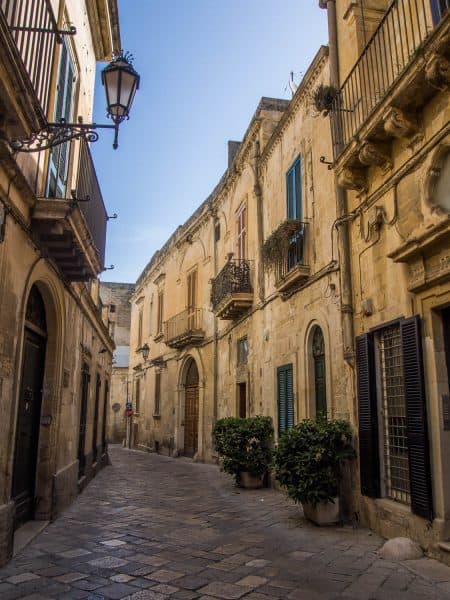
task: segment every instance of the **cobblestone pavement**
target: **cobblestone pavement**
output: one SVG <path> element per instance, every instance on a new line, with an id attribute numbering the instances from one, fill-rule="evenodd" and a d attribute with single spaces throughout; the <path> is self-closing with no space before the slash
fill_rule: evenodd
<path id="1" fill-rule="evenodd" d="M 274 490 L 243 491 L 233 487 L 232 480 L 212 465 L 195 464 L 185 459 L 174 459 L 111 447 L 112 464 L 100 473 L 71 507 L 0 572 L 0 600 L 23 598 L 31 600 L 74 598 L 148 600 L 218 600 L 269 600 L 278 599 L 301 600 L 332 599 L 421 600 L 450 598 L 450 569 L 431 559 L 394 563 L 382 560 L 376 555 L 382 540 L 367 530 L 340 528 L 318 528 L 304 520 L 299 509 Z"/>

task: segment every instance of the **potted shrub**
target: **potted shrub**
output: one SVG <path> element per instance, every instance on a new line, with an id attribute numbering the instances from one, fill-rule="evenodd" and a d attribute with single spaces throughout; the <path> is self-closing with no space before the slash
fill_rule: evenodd
<path id="1" fill-rule="evenodd" d="M 295 502 L 302 503 L 305 516 L 319 525 L 335 523 L 339 521 L 339 511 L 338 492 L 342 474 L 341 468 L 343 462 L 356 456 L 352 443 L 352 432 L 349 422 L 342 420 L 328 420 L 322 416 L 315 420 L 304 420 L 289 430 L 280 438 L 278 447 L 274 455 L 274 465 L 276 478 Z"/>
<path id="2" fill-rule="evenodd" d="M 273 431 L 273 426 L 271 417 L 258 416 L 250 418 L 239 418 L 229 417 L 217 421 L 213 430 L 213 442 L 221 458 L 224 471 L 233 476 L 237 484 L 248 489 L 255 489 L 262 486 L 264 477 L 272 461 Z"/>

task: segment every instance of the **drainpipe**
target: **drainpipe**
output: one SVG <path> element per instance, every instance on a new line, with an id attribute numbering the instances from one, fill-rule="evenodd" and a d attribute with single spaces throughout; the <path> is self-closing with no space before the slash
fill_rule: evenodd
<path id="1" fill-rule="evenodd" d="M 259 300 L 263 303 L 265 295 L 264 271 L 262 257 L 262 245 L 264 241 L 263 218 L 263 199 L 262 188 L 260 183 L 259 172 L 260 146 L 260 141 L 255 141 L 255 152 L 253 170 L 254 168 L 254 177 L 255 181 L 254 186 L 254 191 L 256 198 L 257 226 L 258 265 L 258 270 L 257 275 Z"/>
<path id="2" fill-rule="evenodd" d="M 218 319 L 214 313 L 214 325 L 213 334 L 214 338 L 213 355 L 213 427 L 217 420 L 218 408 Z M 212 216 L 213 256 L 213 273 L 214 280 L 217 276 L 217 254 L 216 229 L 216 223 L 217 213 L 214 208 L 211 212 Z"/>
<path id="3" fill-rule="evenodd" d="M 347 213 L 347 199 L 345 189 L 339 186 L 335 172 L 336 205 L 337 213 L 338 248 L 340 263 L 340 276 L 341 298 L 340 308 L 341 314 L 341 322 L 343 334 L 344 358 L 350 366 L 354 368 L 354 339 L 353 316 L 353 306 L 350 251 L 348 220 L 344 218 Z M 337 37 L 336 0 L 320 0 L 319 7 L 327 9 L 329 42 L 330 85 L 336 89 L 340 88 L 339 75 L 339 62 Z"/>

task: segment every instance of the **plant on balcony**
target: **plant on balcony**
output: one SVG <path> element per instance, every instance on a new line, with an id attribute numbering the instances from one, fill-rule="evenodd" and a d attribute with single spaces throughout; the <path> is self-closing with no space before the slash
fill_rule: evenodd
<path id="1" fill-rule="evenodd" d="M 237 484 L 246 487 L 261 487 L 263 478 L 271 463 L 272 457 L 273 436 L 274 432 L 272 418 L 263 416 L 257 416 L 249 418 L 239 418 L 229 417 L 217 421 L 213 430 L 213 443 L 220 456 L 224 471 L 234 477 Z"/>
<path id="2" fill-rule="evenodd" d="M 332 108 L 333 102 L 337 95 L 338 91 L 335 87 L 322 84 L 320 84 L 312 94 L 312 100 L 315 107 L 317 111 L 321 113 L 325 111 L 325 117 Z"/>
<path id="3" fill-rule="evenodd" d="M 304 225 L 303 222 L 297 219 L 287 219 L 278 226 L 263 243 L 262 250 L 262 255 L 264 266 L 269 270 L 273 269 L 276 265 L 286 257 L 292 238 Z"/>
<path id="4" fill-rule="evenodd" d="M 350 424 L 343 420 L 328 420 L 324 417 L 320 417 L 315 420 L 304 420 L 289 430 L 281 436 L 278 447 L 274 454 L 274 466 L 276 478 L 285 489 L 289 497 L 297 503 L 302 503 L 305 515 L 318 524 L 323 524 L 337 521 L 339 517 L 339 511 L 337 503 L 339 484 L 342 478 L 342 466 L 345 461 L 355 458 L 356 454 L 352 442 L 353 435 Z M 326 518 L 321 516 L 320 510 L 327 515 Z M 330 522 L 330 512 L 334 514 Z"/>

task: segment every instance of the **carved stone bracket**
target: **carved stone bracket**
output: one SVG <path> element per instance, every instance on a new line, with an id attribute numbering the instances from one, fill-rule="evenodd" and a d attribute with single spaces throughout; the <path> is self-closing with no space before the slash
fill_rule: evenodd
<path id="1" fill-rule="evenodd" d="M 383 115 L 384 127 L 385 131 L 393 137 L 397 138 L 408 137 L 419 133 L 419 127 L 415 118 L 399 108 L 390 106 Z"/>
<path id="2" fill-rule="evenodd" d="M 450 84 L 450 61 L 445 57 L 439 54 L 435 54 L 427 61 L 425 68 L 425 75 L 427 82 L 431 84 L 433 87 L 443 90 Z"/>
<path id="3" fill-rule="evenodd" d="M 365 172 L 363 169 L 353 168 L 344 168 L 338 175 L 338 183 L 342 188 L 354 190 L 361 192 L 367 190 L 367 182 Z"/>
<path id="4" fill-rule="evenodd" d="M 392 162 L 388 145 L 365 141 L 362 145 L 359 152 L 359 159 L 362 164 L 368 166 L 379 166 L 386 170 L 392 168 Z"/>

